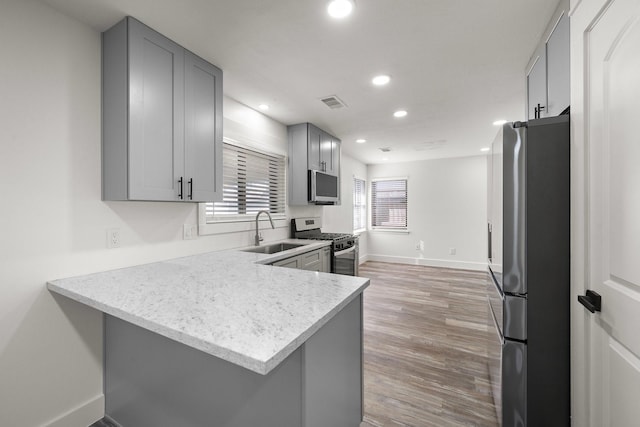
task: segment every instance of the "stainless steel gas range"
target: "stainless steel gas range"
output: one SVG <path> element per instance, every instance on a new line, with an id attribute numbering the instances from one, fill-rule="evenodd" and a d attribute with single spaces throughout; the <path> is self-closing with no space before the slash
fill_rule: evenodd
<path id="1" fill-rule="evenodd" d="M 320 217 L 308 217 L 304 218 L 296 218 L 291 220 L 291 236 L 297 239 L 332 240 L 331 249 L 331 272 L 338 274 L 357 276 L 359 259 L 358 237 L 352 234 L 340 233 L 327 233 L 321 232 L 322 223 Z"/>

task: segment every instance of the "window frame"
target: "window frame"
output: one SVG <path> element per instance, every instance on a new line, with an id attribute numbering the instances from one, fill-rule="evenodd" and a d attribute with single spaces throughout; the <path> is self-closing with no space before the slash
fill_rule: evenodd
<path id="1" fill-rule="evenodd" d="M 353 232 L 358 233 L 363 232 L 367 230 L 368 219 L 367 202 L 367 183 L 366 179 L 360 178 L 354 174 L 353 179 L 353 207 L 352 205 L 353 213 Z M 356 228 L 356 209 L 361 207 L 360 216 L 360 221 L 362 226 L 360 228 Z M 363 193 L 359 195 L 359 199 L 362 203 L 357 204 L 358 198 L 356 192 L 357 188 L 361 188 Z M 360 181 L 362 184 L 358 187 L 356 182 L 356 181 Z"/>
<path id="2" fill-rule="evenodd" d="M 254 229 L 255 213 L 245 214 L 217 215 L 219 216 L 207 214 L 210 209 L 206 206 L 214 201 L 206 203 L 199 203 L 198 210 L 198 235 L 205 235 L 230 233 L 253 230 Z M 222 139 L 224 144 L 234 146 L 242 150 L 253 151 L 263 155 L 281 158 L 282 162 L 280 163 L 282 168 L 281 175 L 283 182 L 281 198 L 283 208 L 282 212 L 275 213 L 271 213 L 272 218 L 276 228 L 281 228 L 288 227 L 287 184 L 287 163 L 288 159 L 285 151 L 272 147 L 268 147 L 256 142 L 250 143 L 237 141 L 226 137 Z M 267 216 L 261 216 L 260 221 L 268 221 Z"/>
<path id="3" fill-rule="evenodd" d="M 403 233 L 409 233 L 409 214 L 408 216 L 409 199 L 408 195 L 409 191 L 409 177 L 384 177 L 382 178 L 371 178 L 369 195 L 370 205 L 368 218 L 370 222 L 370 229 L 374 231 L 396 232 Z M 404 211 L 405 221 L 405 225 L 403 226 L 375 225 L 374 221 L 374 217 L 376 205 L 374 197 L 374 187 L 375 183 L 383 181 L 404 181 L 405 185 Z"/>

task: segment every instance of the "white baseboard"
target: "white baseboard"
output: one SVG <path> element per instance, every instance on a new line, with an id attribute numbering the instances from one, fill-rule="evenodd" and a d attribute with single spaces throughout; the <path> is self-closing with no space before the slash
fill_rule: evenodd
<path id="1" fill-rule="evenodd" d="M 94 398 L 70 410 L 49 423 L 45 424 L 46 427 L 86 427 L 103 418 L 105 413 L 105 406 L 104 395 L 100 394 Z"/>
<path id="2" fill-rule="evenodd" d="M 367 258 L 363 261 L 363 257 L 360 258 L 361 263 L 366 261 L 373 261 L 393 263 L 439 267 L 481 271 L 485 271 L 487 267 L 486 263 L 464 261 L 446 260 L 436 259 L 418 258 L 395 256 L 371 254 L 367 254 L 364 258 Z"/>

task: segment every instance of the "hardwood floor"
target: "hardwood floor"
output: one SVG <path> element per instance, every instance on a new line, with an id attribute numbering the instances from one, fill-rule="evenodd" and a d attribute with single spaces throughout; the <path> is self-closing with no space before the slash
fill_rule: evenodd
<path id="1" fill-rule="evenodd" d="M 434 426 L 498 426 L 488 379 L 486 342 L 492 330 L 488 330 L 486 322 L 486 307 L 485 276 L 483 272 L 375 262 L 368 262 L 360 266 L 359 276 L 371 278 L 371 284 L 364 293 L 364 421 L 360 427 L 405 426 L 419 427 Z"/>

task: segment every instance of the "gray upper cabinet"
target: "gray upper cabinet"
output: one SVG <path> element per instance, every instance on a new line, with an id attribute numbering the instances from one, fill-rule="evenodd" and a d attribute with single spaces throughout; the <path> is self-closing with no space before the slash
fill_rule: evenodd
<path id="1" fill-rule="evenodd" d="M 330 173 L 335 175 L 339 175 L 339 169 L 340 149 L 341 141 L 337 138 L 311 124 L 307 124 L 308 132 L 308 169 L 313 170 L 317 170 Z"/>
<path id="2" fill-rule="evenodd" d="M 204 201 L 219 200 L 221 195 L 222 103 L 222 71 L 160 34 L 131 17 L 127 17 L 103 34 L 103 138 L 102 147 L 103 200 Z"/>
<path id="3" fill-rule="evenodd" d="M 530 119 L 542 117 L 546 116 L 547 97 L 546 82 L 546 59 L 544 55 L 543 56 L 539 56 L 527 77 L 528 107 L 528 116 Z M 540 114 L 536 113 L 540 107 Z"/>
<path id="4" fill-rule="evenodd" d="M 308 192 L 308 170 L 316 170 L 340 177 L 341 140 L 310 123 L 302 123 L 288 126 L 288 204 L 293 205 L 309 205 Z"/>
<path id="5" fill-rule="evenodd" d="M 528 65 L 526 78 L 527 90 L 527 119 L 556 116 L 560 114 L 570 106 L 570 46 L 569 31 L 570 21 L 568 14 L 569 4 L 568 0 L 562 0 L 558 6 L 550 22 L 542 40 L 536 49 Z"/>
<path id="6" fill-rule="evenodd" d="M 570 42 L 569 17 L 565 14 L 563 14 L 546 45 L 547 59 L 548 116 L 556 116 L 563 112 L 570 104 Z"/>

